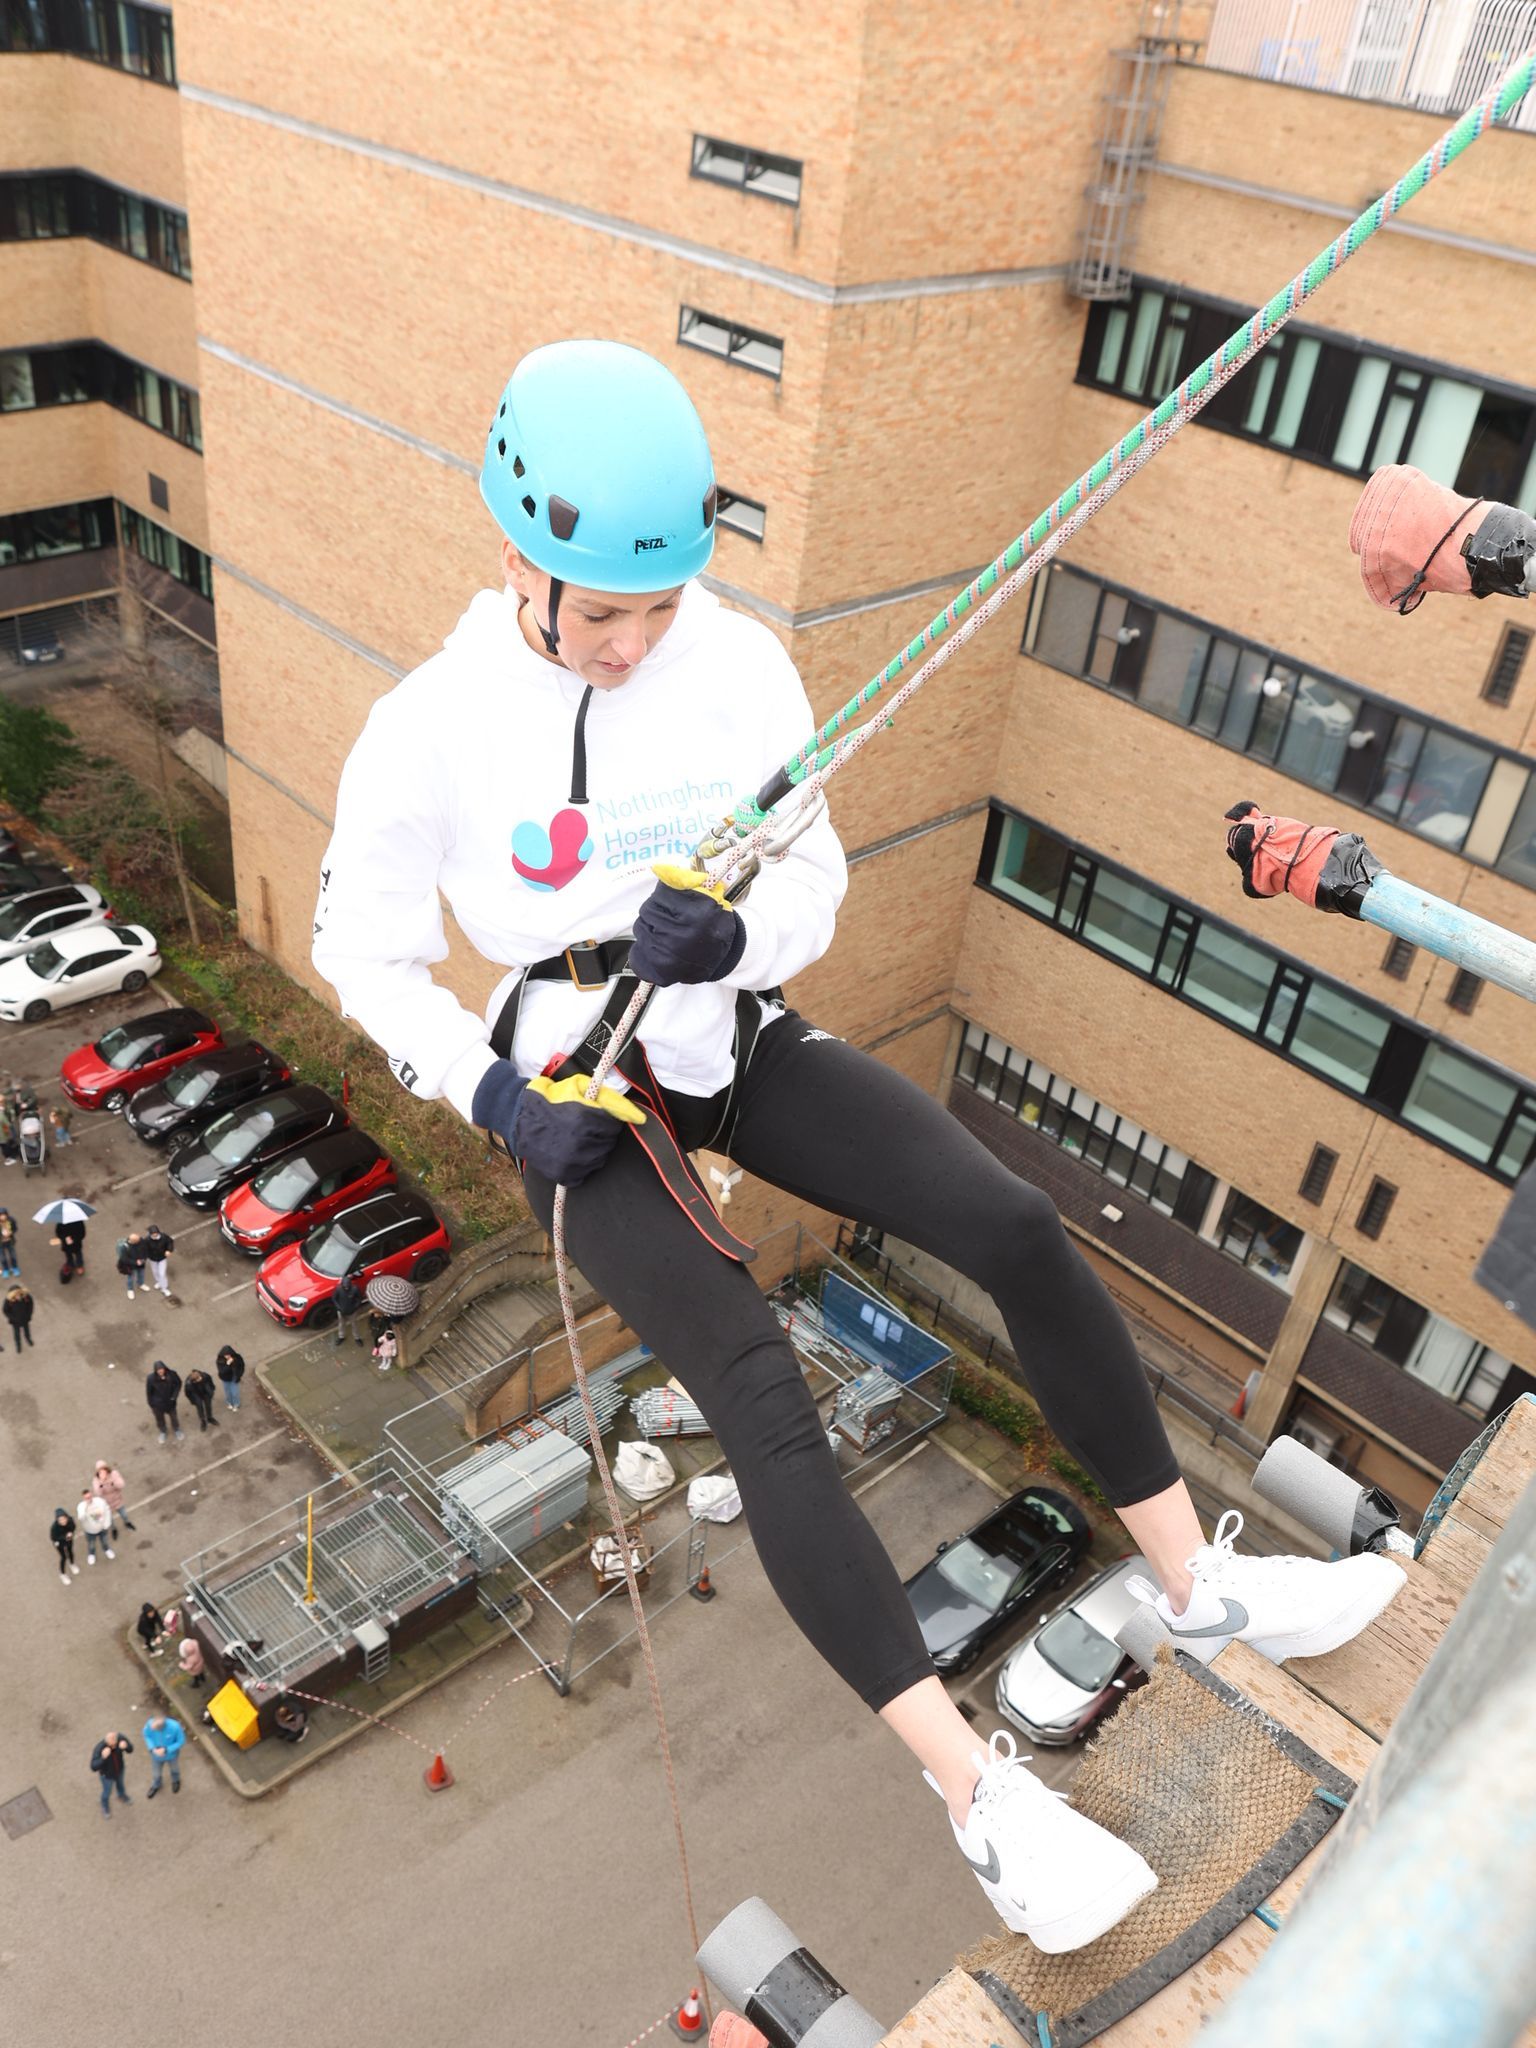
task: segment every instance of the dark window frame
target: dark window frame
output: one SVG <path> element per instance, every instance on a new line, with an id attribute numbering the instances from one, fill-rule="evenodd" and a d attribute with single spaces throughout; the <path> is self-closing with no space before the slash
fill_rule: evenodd
<path id="1" fill-rule="evenodd" d="M 1381 966 L 1381 972 L 1393 979 L 1403 981 L 1411 971 L 1417 956 L 1418 948 L 1414 943 L 1400 936 L 1393 936 L 1389 941 Z"/>
<path id="2" fill-rule="evenodd" d="M 1359 1234 L 1373 1240 L 1378 1240 L 1382 1235 L 1399 1191 L 1397 1187 L 1378 1176 L 1373 1178 L 1357 1218 L 1356 1229 Z"/>
<path id="3" fill-rule="evenodd" d="M 765 538 L 766 518 L 766 506 L 739 493 L 717 486 L 716 524 L 761 546 Z M 743 506 L 760 516 L 757 526 L 731 518 L 732 513 Z"/>
<path id="4" fill-rule="evenodd" d="M 1513 401 L 1527 408 L 1526 424 L 1516 461 L 1523 476 L 1536 449 L 1536 391 L 1456 365 L 1372 343 L 1365 338 L 1291 320 L 1285 330 L 1293 337 L 1284 362 L 1302 341 L 1319 344 L 1318 370 L 1333 370 L 1340 355 L 1355 359 L 1355 375 L 1365 359 L 1383 360 L 1388 368 L 1358 465 L 1342 463 L 1303 444 L 1310 414 L 1315 432 L 1325 416 L 1330 437 L 1336 438 L 1338 394 L 1328 390 L 1329 376 L 1314 392 L 1318 371 L 1312 373 L 1295 444 L 1276 444 L 1269 438 L 1289 368 L 1274 377 L 1260 430 L 1245 427 L 1236 416 L 1236 401 L 1224 406 L 1219 396 L 1195 422 L 1259 445 L 1275 447 L 1277 453 L 1364 480 L 1373 470 L 1372 452 L 1400 373 L 1452 380 L 1478 389 L 1484 396 Z M 1176 375 L 1162 389 L 1131 393 L 1120 382 L 1142 292 L 1164 296 L 1147 359 L 1150 376 L 1170 326 L 1179 323 L 1192 332 L 1202 314 L 1230 320 L 1229 334 L 1253 316 L 1253 308 L 1140 274 L 1133 276 L 1126 299 L 1096 302 L 1089 307 L 1075 381 L 1148 408 L 1182 383 L 1202 358 L 1178 363 Z M 1101 378 L 1097 370 L 1109 320 L 1117 311 L 1127 316 L 1113 378 Z M 1246 381 L 1275 343 L 1270 343 L 1233 380 L 1243 394 L 1255 388 Z M 1421 382 L 1402 446 L 1408 448 L 1429 385 Z M 1453 486 L 1467 496 L 1482 494 L 1460 479 L 1460 466 Z M 1188 314 L 1181 324 L 1171 318 L 1177 307 Z"/>
<path id="5" fill-rule="evenodd" d="M 81 396 L 46 396 L 28 406 L 7 407 L 7 413 L 49 409 L 60 405 L 103 402 L 201 457 L 200 393 L 95 338 L 71 342 L 6 348 L 0 354 L 27 358 L 34 391 L 38 382 L 37 367 L 41 363 L 50 374 L 62 362 L 73 378 L 86 387 Z M 155 394 L 163 419 L 170 418 L 175 426 L 159 424 L 149 417 L 150 379 L 159 387 Z M 57 388 L 57 380 L 50 375 L 43 379 Z"/>
<path id="6" fill-rule="evenodd" d="M 799 207 L 803 183 L 804 161 L 695 132 L 691 144 L 690 177 L 717 184 L 778 204 Z M 759 180 L 765 171 L 795 179 L 795 193 L 790 195 L 754 183 L 754 173 Z M 742 176 L 735 177 L 703 167 L 710 157 L 741 164 Z"/>
<path id="7" fill-rule="evenodd" d="M 118 500 L 123 542 L 161 572 L 212 603 L 213 593 L 210 556 L 173 531 Z M 150 535 L 175 542 L 185 557 L 190 557 L 191 576 L 171 566 L 169 561 L 143 547 L 140 529 L 146 529 Z"/>
<path id="8" fill-rule="evenodd" d="M 710 355 L 728 364 L 768 378 L 776 383 L 782 382 L 785 339 L 684 302 L 679 308 L 677 343 Z M 777 367 L 770 367 L 747 360 L 742 352 L 750 344 L 760 344 L 778 351 Z M 727 336 L 727 346 L 722 350 L 694 337 L 694 329 L 700 322 L 724 330 Z"/>
<path id="9" fill-rule="evenodd" d="M 175 90 L 177 86 L 173 19 L 170 9 L 126 0 L 0 0 L 0 53 L 54 53 L 72 56 Z"/>
<path id="10" fill-rule="evenodd" d="M 1448 1007 L 1462 1015 L 1470 1015 L 1475 1008 L 1484 985 L 1484 979 L 1467 968 L 1461 967 L 1456 970 L 1445 999 Z"/>
<path id="11" fill-rule="evenodd" d="M 1414 1136 L 1509 1187 L 1536 1158 L 1536 1082 L 1477 1053 L 1461 1041 L 1447 1038 L 1235 925 L 1115 862 L 1100 857 L 995 794 L 990 799 L 975 885 L 1013 909 L 1060 930 L 1063 934 L 1326 1085 L 1394 1122 Z M 1273 962 L 1271 983 L 1253 1030 L 1136 965 L 1094 941 L 1082 928 L 1081 913 L 1100 869 L 1123 877 L 1161 899 L 1165 906 L 1164 928 L 1156 957 L 1161 955 L 1173 919 L 1181 911 L 1197 931 L 1208 926 Z M 1483 1160 L 1402 1114 L 1425 1056 L 1437 1045 L 1511 1091 L 1511 1101 Z M 1383 1021 L 1386 1028 L 1364 1087 L 1353 1088 L 1291 1050 L 1311 989 L 1320 989 Z M 1003 831 L 1010 819 L 1066 851 L 1052 915 L 1047 916 L 997 884 Z M 1497 1164 L 1523 1121 L 1533 1130 L 1526 1156 L 1507 1173 Z M 1079 892 L 1068 916 L 1063 916 L 1073 885 Z"/>
<path id="12" fill-rule="evenodd" d="M 1511 762 L 1529 777 L 1536 775 L 1531 756 L 1483 734 L 1425 714 L 1374 689 L 1075 564 L 1055 562 L 1039 580 L 1020 644 L 1020 653 L 1061 674 L 1067 674 L 1193 736 L 1269 766 L 1305 787 L 1317 789 L 1524 888 L 1536 886 L 1502 867 L 1520 808 L 1518 798 L 1496 852 L 1490 860 L 1466 850 L 1500 761 Z M 1172 717 L 1090 671 L 1107 595 L 1140 608 L 1157 620 L 1165 617 L 1206 637 L 1206 648 L 1186 718 Z M 1402 820 L 1401 813 L 1415 768 L 1410 764 L 1393 809 L 1381 802 L 1388 753 L 1403 720 L 1422 729 L 1412 757 L 1417 765 L 1432 735 L 1489 757 L 1489 766 L 1459 845 Z M 1344 787 L 1344 768 L 1332 783 L 1305 776 L 1279 761 L 1299 696 L 1294 682 L 1303 677 L 1331 686 L 1358 700 L 1355 731 L 1373 730 L 1366 720 L 1376 720 L 1368 795 Z M 1092 627 L 1077 667 L 1067 667 L 1039 651 L 1040 634 L 1048 618 L 1050 595 L 1058 577 L 1071 577 L 1097 591 Z M 1292 679 L 1281 718 L 1264 750 L 1255 752 L 1251 742 L 1266 699 L 1257 699 L 1239 748 L 1222 730 L 1245 658 Z M 1233 653 L 1233 668 L 1219 708 L 1216 730 L 1203 729 L 1198 722 L 1221 650 Z"/>
<path id="13" fill-rule="evenodd" d="M 0 517 L 0 544 L 12 550 L 9 560 L 0 562 L 0 568 L 68 555 L 103 551 L 116 545 L 116 538 L 112 515 L 113 499 L 107 497 L 34 508 Z M 34 522 L 52 515 L 74 515 L 83 533 L 93 519 L 105 537 L 91 541 L 82 540 L 78 546 L 37 548 Z"/>
<path id="14" fill-rule="evenodd" d="M 1491 662 L 1480 693 L 1483 700 L 1505 709 L 1511 702 L 1531 643 L 1536 634 L 1531 629 L 1511 623 L 1504 626 L 1498 647 Z"/>
<path id="15" fill-rule="evenodd" d="M 1325 1197 L 1340 1154 L 1320 1143 L 1315 1143 L 1308 1164 L 1298 1188 L 1298 1198 L 1316 1205 L 1321 1203 Z"/>

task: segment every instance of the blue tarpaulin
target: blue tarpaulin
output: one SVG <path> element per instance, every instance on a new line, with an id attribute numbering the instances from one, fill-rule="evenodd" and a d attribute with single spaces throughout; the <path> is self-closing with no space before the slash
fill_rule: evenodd
<path id="1" fill-rule="evenodd" d="M 829 1334 L 863 1360 L 880 1367 L 897 1379 L 907 1383 L 951 1356 L 950 1348 L 935 1336 L 920 1329 L 885 1302 L 857 1288 L 830 1269 L 823 1276 L 821 1302 L 823 1324 Z"/>

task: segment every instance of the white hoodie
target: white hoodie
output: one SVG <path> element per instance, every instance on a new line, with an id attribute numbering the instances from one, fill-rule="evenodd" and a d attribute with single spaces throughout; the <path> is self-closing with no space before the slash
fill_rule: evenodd
<path id="1" fill-rule="evenodd" d="M 585 727 L 588 803 L 571 805 L 575 717 L 586 685 L 530 649 L 518 625 L 516 592 L 478 592 L 444 646 L 375 704 L 343 770 L 314 922 L 313 962 L 414 1094 L 447 1097 L 467 1120 L 479 1081 L 493 1062 L 489 1030 L 518 974 L 504 976 L 480 1019 L 434 982 L 429 969 L 447 954 L 439 889 L 469 940 L 486 958 L 518 971 L 576 942 L 624 936 L 654 883 L 653 861 L 685 862 L 704 832 L 808 739 L 816 725 L 797 671 L 771 632 L 688 583 L 672 627 L 617 689 L 593 691 Z M 723 982 L 659 989 L 640 1033 L 659 1082 L 684 1094 L 710 1096 L 730 1080 L 735 991 L 773 987 L 825 953 L 847 881 L 842 849 L 825 814 L 779 863 L 765 867 L 739 911 L 749 934 L 740 962 Z M 527 987 L 512 1057 L 528 1077 L 576 1047 L 600 1013 L 608 992 L 540 981 Z"/>
<path id="2" fill-rule="evenodd" d="M 113 1518 L 112 1510 L 105 1500 L 93 1494 L 85 1497 L 77 1505 L 76 1520 L 84 1533 L 100 1536 L 111 1529 Z"/>

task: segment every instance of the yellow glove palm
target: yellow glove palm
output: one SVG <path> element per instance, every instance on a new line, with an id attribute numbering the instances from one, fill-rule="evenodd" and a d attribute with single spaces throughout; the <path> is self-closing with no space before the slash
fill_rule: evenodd
<path id="1" fill-rule="evenodd" d="M 645 1114 L 623 1093 L 604 1085 L 599 1091 L 595 1100 L 587 1101 L 587 1092 L 591 1084 L 591 1075 L 575 1075 L 561 1080 L 541 1075 L 527 1082 L 528 1092 L 539 1095 L 552 1104 L 574 1103 L 604 1111 L 619 1122 L 639 1126 L 647 1121 Z"/>

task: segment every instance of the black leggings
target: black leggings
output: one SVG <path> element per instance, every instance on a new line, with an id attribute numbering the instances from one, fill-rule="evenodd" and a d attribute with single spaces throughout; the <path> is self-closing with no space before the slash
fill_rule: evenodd
<path id="1" fill-rule="evenodd" d="M 764 1028 L 744 1080 L 730 1156 L 750 1172 L 798 1197 L 900 1236 L 960 1271 L 992 1295 L 1049 1426 L 1117 1506 L 1144 1500 L 1175 1483 L 1180 1476 L 1130 1335 L 1100 1281 L 1072 1246 L 1048 1197 L 1011 1173 L 929 1095 L 873 1057 L 813 1030 L 793 1010 Z M 567 1198 L 567 1239 L 572 1262 L 689 1390 L 728 1459 L 765 1572 L 792 1618 L 823 1657 L 876 1710 L 934 1670 L 895 1568 L 845 1485 L 791 1346 L 749 1269 L 713 1250 L 671 1198 L 639 1145 L 624 1137 L 602 1169 Z M 721 1100 L 667 1094 L 668 1106 L 685 1147 L 709 1143 Z M 525 1177 L 530 1206 L 548 1228 L 554 1186 L 533 1170 Z"/>
<path id="2" fill-rule="evenodd" d="M 62 1539 L 51 1539 L 58 1553 L 60 1574 L 64 1574 L 67 1565 L 74 1565 L 75 1555 L 73 1534 Z"/>

